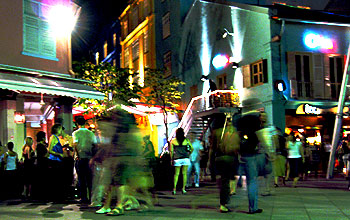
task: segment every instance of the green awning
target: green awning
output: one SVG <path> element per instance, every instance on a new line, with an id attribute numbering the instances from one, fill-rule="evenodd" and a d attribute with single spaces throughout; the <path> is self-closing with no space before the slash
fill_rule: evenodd
<path id="1" fill-rule="evenodd" d="M 42 78 L 31 76 L 20 75 L 13 73 L 0 73 L 0 88 L 3 89 L 39 93 L 78 98 L 86 98 L 99 99 L 101 100 L 105 98 L 104 94 L 95 90 L 89 86 L 85 85 L 78 81 L 73 78 L 69 79 L 47 78 Z"/>

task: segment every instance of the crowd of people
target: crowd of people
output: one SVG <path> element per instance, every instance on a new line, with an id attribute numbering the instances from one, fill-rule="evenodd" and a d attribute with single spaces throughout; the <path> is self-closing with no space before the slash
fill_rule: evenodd
<path id="1" fill-rule="evenodd" d="M 98 207 L 96 214 L 121 215 L 125 211 L 134 209 L 147 210 L 153 206 L 154 198 L 156 167 L 157 162 L 154 149 L 149 135 L 143 135 L 137 126 L 134 116 L 122 110 L 118 110 L 105 117 L 99 118 L 96 125 L 96 133 L 90 130 L 83 116 L 74 118 L 77 126 L 71 136 L 65 133 L 64 128 L 59 124 L 53 125 L 48 143 L 46 143 L 46 134 L 41 131 L 36 134 L 36 142 L 30 137 L 25 138 L 21 156 L 15 152 L 13 142 L 7 142 L 6 148 L 0 147 L 1 168 L 0 173 L 2 181 L 0 199 L 21 198 L 25 200 L 62 201 L 67 200 L 74 201 L 79 197 L 79 202 L 94 207 Z M 170 159 L 173 169 L 167 172 L 173 172 L 172 194 L 176 195 L 179 187 L 182 194 L 186 194 L 189 187 L 197 188 L 209 172 L 213 182 L 218 174 L 219 198 L 219 212 L 226 213 L 231 211 L 228 206 L 231 196 L 235 195 L 237 187 L 242 186 L 242 180 L 245 176 L 249 204 L 248 213 L 252 214 L 264 212 L 258 206 L 258 195 L 267 196 L 271 195 L 271 188 L 286 185 L 287 180 L 292 179 L 291 187 L 297 187 L 299 178 L 305 178 L 316 159 L 312 152 L 301 135 L 297 133 L 284 134 L 280 129 L 268 124 L 266 113 L 257 111 L 238 115 L 215 118 L 209 129 L 208 141 L 197 139 L 192 132 L 187 139 L 182 128 L 177 129 L 175 138 L 170 142 L 169 149 Z M 344 152 L 344 162 L 348 163 L 349 151 Z M 259 190 L 258 177 L 264 182 L 263 188 Z M 178 183 L 182 176 L 182 183 Z"/>

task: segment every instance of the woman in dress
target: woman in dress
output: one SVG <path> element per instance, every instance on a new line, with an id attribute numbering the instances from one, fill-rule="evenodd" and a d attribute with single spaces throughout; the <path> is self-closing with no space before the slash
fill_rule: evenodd
<path id="1" fill-rule="evenodd" d="M 30 137 L 26 137 L 24 146 L 22 148 L 22 158 L 24 159 L 23 166 L 24 190 L 23 188 L 23 191 L 22 196 L 26 199 L 30 198 L 31 194 L 32 177 L 33 173 L 34 165 L 34 151 L 32 147 L 33 145 L 33 139 Z"/>
<path id="2" fill-rule="evenodd" d="M 182 128 L 178 128 L 176 132 L 176 138 L 171 141 L 170 148 L 170 155 L 173 162 L 173 166 L 175 167 L 174 180 L 173 190 L 172 194 L 175 195 L 176 193 L 176 188 L 181 167 L 182 168 L 183 182 L 182 191 L 183 195 L 187 193 L 185 189 L 185 188 L 187 181 L 187 173 L 188 167 L 191 163 L 189 158 L 191 153 L 192 153 L 193 149 L 191 142 L 184 136 L 184 131 Z"/>

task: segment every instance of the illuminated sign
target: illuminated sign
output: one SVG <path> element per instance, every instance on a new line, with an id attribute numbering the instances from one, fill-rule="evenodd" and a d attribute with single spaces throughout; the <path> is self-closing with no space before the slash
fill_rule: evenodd
<path id="1" fill-rule="evenodd" d="M 308 48 L 313 49 L 317 49 L 315 50 L 321 49 L 330 50 L 334 48 L 334 45 L 332 39 L 326 37 L 319 34 L 311 33 L 309 32 L 304 35 L 304 43 Z"/>
<path id="2" fill-rule="evenodd" d="M 14 122 L 17 124 L 21 124 L 25 123 L 25 114 L 22 112 L 15 112 L 14 115 Z"/>
<path id="3" fill-rule="evenodd" d="M 307 114 L 320 114 L 321 112 L 321 110 L 319 108 L 312 106 L 308 104 L 305 104 L 304 107 L 304 112 Z"/>

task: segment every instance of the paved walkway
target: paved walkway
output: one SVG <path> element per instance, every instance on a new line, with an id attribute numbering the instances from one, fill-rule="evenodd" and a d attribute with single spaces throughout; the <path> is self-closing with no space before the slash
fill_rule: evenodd
<path id="1" fill-rule="evenodd" d="M 237 190 L 237 195 L 233 195 L 229 206 L 234 211 L 230 213 L 218 213 L 218 206 L 219 202 L 217 186 L 213 183 L 205 183 L 202 187 L 189 189 L 187 195 L 171 195 L 170 191 L 158 191 L 159 202 L 151 211 L 145 212 L 130 211 L 121 216 L 107 216 L 95 214 L 94 209 L 74 204 L 32 203 L 25 203 L 18 201 L 4 201 L 0 203 L 0 220 L 45 219 L 65 219 L 69 220 L 82 219 L 89 219 L 94 220 L 100 219 L 163 220 L 191 220 L 243 219 L 304 220 L 310 219 L 315 220 L 350 219 L 350 193 L 347 189 L 347 182 L 342 178 L 327 180 L 323 178 L 316 179 L 310 178 L 309 180 L 300 182 L 297 188 L 288 187 L 282 187 L 274 188 L 273 196 L 259 197 L 259 208 L 265 209 L 262 214 L 247 215 L 248 205 L 246 191 L 244 187 Z M 291 181 L 286 183 L 291 185 Z"/>

